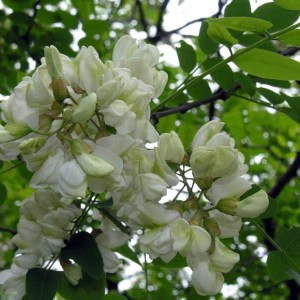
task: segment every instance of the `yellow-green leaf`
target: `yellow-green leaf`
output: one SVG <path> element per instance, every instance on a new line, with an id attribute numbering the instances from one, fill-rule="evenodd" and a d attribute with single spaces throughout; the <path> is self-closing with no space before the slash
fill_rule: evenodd
<path id="1" fill-rule="evenodd" d="M 231 29 L 239 31 L 255 31 L 262 32 L 267 30 L 271 28 L 273 25 L 272 23 L 258 18 L 246 17 L 226 17 L 222 18 L 215 18 L 209 19 L 209 23 L 213 23 L 224 26 L 225 27 L 229 29 Z"/>
<path id="2" fill-rule="evenodd" d="M 252 75 L 263 78 L 279 80 L 300 80 L 300 63 L 294 60 L 276 53 L 269 51 L 255 48 L 249 51 L 234 59 L 233 62 L 242 70 L 247 72 Z"/>
<path id="3" fill-rule="evenodd" d="M 223 44 L 228 46 L 233 45 L 238 43 L 238 40 L 234 38 L 226 28 L 221 25 L 217 24 L 213 22 L 209 22 L 208 25 L 207 33 L 211 40 L 217 43 Z"/>
<path id="4" fill-rule="evenodd" d="M 298 0 L 274 0 L 274 3 L 286 9 L 293 10 L 300 10 L 300 1 Z"/>

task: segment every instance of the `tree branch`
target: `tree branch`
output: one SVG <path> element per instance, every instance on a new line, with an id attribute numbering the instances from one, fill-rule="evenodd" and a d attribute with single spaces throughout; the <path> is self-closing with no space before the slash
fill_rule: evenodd
<path id="1" fill-rule="evenodd" d="M 140 20 L 144 30 L 146 32 L 147 36 L 149 36 L 148 29 L 148 24 L 146 20 L 142 5 L 142 4 L 140 0 L 136 0 L 136 5 L 139 11 L 140 16 Z"/>
<path id="2" fill-rule="evenodd" d="M 238 89 L 241 87 L 238 85 L 233 86 L 230 90 L 226 91 L 222 89 L 218 89 L 213 95 L 205 99 L 203 99 L 196 101 L 182 104 L 176 107 L 163 110 L 162 111 L 154 112 L 151 117 L 153 124 L 157 124 L 160 118 L 173 114 L 178 113 L 185 113 L 193 108 L 198 107 L 202 105 L 208 104 L 220 99 L 222 100 L 226 100 L 230 95 Z"/>
<path id="3" fill-rule="evenodd" d="M 7 232 L 12 234 L 13 235 L 17 234 L 17 231 L 13 229 L 5 227 L 0 226 L 0 232 Z"/>
<path id="4" fill-rule="evenodd" d="M 33 10 L 33 14 L 31 18 L 31 21 L 28 26 L 27 30 L 23 36 L 22 37 L 26 42 L 28 45 L 30 41 L 29 38 L 35 21 L 35 18 L 37 14 L 39 7 L 40 3 L 41 5 L 42 0 L 37 0 L 34 4 L 32 8 Z"/>

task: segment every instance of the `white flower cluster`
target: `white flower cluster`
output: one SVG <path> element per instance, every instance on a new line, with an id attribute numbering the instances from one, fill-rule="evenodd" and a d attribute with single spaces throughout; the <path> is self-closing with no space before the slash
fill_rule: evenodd
<path id="1" fill-rule="evenodd" d="M 168 263 L 178 253 L 187 258 L 187 263 L 193 271 L 192 283 L 200 295 L 214 295 L 222 289 L 224 272 L 229 272 L 240 256 L 223 245 L 222 238 L 237 236 L 241 226 L 241 217 L 256 217 L 266 209 L 268 202 L 267 193 L 260 191 L 241 200 L 241 196 L 252 187 L 243 176 L 247 171 L 242 154 L 234 148 L 234 140 L 222 131 L 223 123 L 216 121 L 209 122 L 198 131 L 192 143 L 192 153 L 189 159 L 176 132 L 159 135 L 150 122 L 150 101 L 161 94 L 167 82 L 167 74 L 154 68 L 158 61 L 159 53 L 157 48 L 142 42 L 138 44 L 129 36 L 124 36 L 117 42 L 113 52 L 112 61 L 102 62 L 93 48 L 82 48 L 74 60 L 59 53 L 54 46 L 45 48 L 45 57 L 31 77 L 25 77 L 8 100 L 1 104 L 3 126 L 0 125 L 0 160 L 14 160 L 19 153 L 33 174 L 30 185 L 37 190 L 33 196 L 23 202 L 17 235 L 12 240 L 18 248 L 11 270 L 0 272 L 0 282 L 11 299 L 18 300 L 23 297 L 26 271 L 36 266 L 41 266 L 54 255 L 58 254 L 69 238 L 74 221 L 82 214 L 81 209 L 72 204 L 74 199 L 85 201 L 91 193 L 113 201 L 108 211 L 115 218 L 108 218 L 101 210 L 93 207 L 93 217 L 102 223 L 96 241 L 103 257 L 105 272 L 115 272 L 120 264 L 113 250 L 127 242 L 130 236 L 120 231 L 119 224 L 129 226 L 134 234 L 139 229 L 145 229 L 139 240 L 141 250 L 149 254 L 152 259 L 160 257 Z M 194 185 L 199 187 L 198 192 L 189 191 L 189 199 L 185 201 L 173 200 L 163 205 L 160 200 L 170 188 L 175 187 L 184 176 L 181 166 L 190 167 L 194 176 Z M 76 285 L 80 277 L 80 270 L 66 266 L 65 271 L 71 283 Z M 147 147 L 148 142 L 157 144 L 154 148 Z"/>

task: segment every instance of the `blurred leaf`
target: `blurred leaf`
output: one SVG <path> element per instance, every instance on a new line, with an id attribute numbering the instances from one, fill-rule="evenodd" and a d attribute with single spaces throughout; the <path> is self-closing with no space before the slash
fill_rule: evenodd
<path id="1" fill-rule="evenodd" d="M 225 90 L 229 89 L 235 84 L 234 75 L 231 69 L 228 65 L 224 65 L 217 70 L 213 72 L 210 73 L 211 76 L 215 81 L 217 83 Z M 203 67 L 207 70 L 219 63 L 222 62 L 222 58 L 218 57 L 214 57 L 207 60 L 203 63 Z"/>
<path id="2" fill-rule="evenodd" d="M 94 35 L 98 34 L 101 35 L 101 33 L 108 31 L 110 27 L 108 22 L 107 21 L 97 20 L 89 20 L 83 23 L 83 29 L 87 35 Z"/>
<path id="3" fill-rule="evenodd" d="M 283 9 L 285 8 L 280 7 L 274 3 L 266 3 L 260 6 L 254 11 L 252 16 L 258 18 L 263 19 L 272 23 L 273 27 L 269 30 L 272 32 L 279 31 L 277 30 L 283 29 L 291 25 L 295 22 L 296 22 L 299 17 L 299 13 L 298 11 L 294 11 Z"/>
<path id="4" fill-rule="evenodd" d="M 235 80 L 236 80 L 239 85 L 240 85 L 243 92 L 251 96 L 253 96 L 254 95 L 256 91 L 256 87 L 254 82 L 249 77 L 244 74 L 240 72 L 238 73 L 234 73 Z"/>
<path id="5" fill-rule="evenodd" d="M 233 62 L 241 69 L 253 75 L 264 78 L 280 80 L 300 80 L 300 63 L 287 57 L 281 55 L 270 51 L 255 48 L 249 51 L 234 59 Z"/>
<path id="6" fill-rule="evenodd" d="M 87 0 L 83 1 L 79 0 L 71 0 L 72 3 L 77 10 L 79 14 L 82 18 L 84 20 L 89 20 L 90 16 L 94 11 L 94 6 L 95 8 L 94 1 L 92 0 Z"/>
<path id="7" fill-rule="evenodd" d="M 192 100 L 200 100 L 205 99 L 211 96 L 212 94 L 212 92 L 209 85 L 207 81 L 202 79 L 203 80 L 198 80 L 197 83 L 188 88 L 187 89 L 188 94 L 194 99 Z"/>
<path id="8" fill-rule="evenodd" d="M 223 18 L 212 18 L 208 20 L 209 24 L 212 23 L 226 27 L 226 28 L 235 30 L 240 31 L 254 31 L 263 32 L 269 29 L 273 26 L 273 24 L 267 21 L 261 19 L 249 17 L 225 17 Z"/>
<path id="9" fill-rule="evenodd" d="M 271 103 L 276 105 L 282 103 L 284 100 L 281 95 L 280 95 L 276 93 L 271 90 L 264 88 L 259 88 L 257 89 L 258 93 L 259 93 Z"/>
<path id="10" fill-rule="evenodd" d="M 137 254 L 127 245 L 125 245 L 120 247 L 116 249 L 115 250 L 115 251 L 139 265 L 142 266 L 142 265 L 139 260 Z"/>
<path id="11" fill-rule="evenodd" d="M 286 8 L 284 9 L 295 10 L 300 10 L 300 4 L 299 0 L 274 0 L 274 3 L 281 7 Z"/>
<path id="12" fill-rule="evenodd" d="M 186 72 L 188 73 L 192 71 L 196 65 L 196 54 L 194 48 L 190 45 L 184 41 L 180 41 L 180 47 L 176 47 L 176 50 L 181 68 Z"/>
<path id="13" fill-rule="evenodd" d="M 53 300 L 57 290 L 60 277 L 60 273 L 56 271 L 39 268 L 33 268 L 28 271 L 26 275 L 26 292 L 29 300 Z"/>
<path id="14" fill-rule="evenodd" d="M 103 299 L 106 300 L 127 300 L 127 298 L 125 296 L 121 295 L 118 294 L 114 292 L 110 292 L 109 294 L 105 295 Z"/>
<path id="15" fill-rule="evenodd" d="M 202 22 L 198 37 L 198 44 L 201 50 L 207 54 L 210 54 L 215 52 L 218 48 L 218 44 L 212 41 L 209 37 L 207 33 L 208 25 L 208 23 L 204 22 Z"/>
<path id="16" fill-rule="evenodd" d="M 156 266 L 163 268 L 183 268 L 187 266 L 186 258 L 178 254 L 171 260 L 171 261 L 167 263 L 162 260 L 161 258 L 154 259 L 152 263 Z"/>
<path id="17" fill-rule="evenodd" d="M 90 277 L 94 279 L 100 279 L 104 276 L 102 256 L 101 255 L 97 245 L 93 237 L 89 233 L 85 232 L 80 232 L 71 236 L 70 241 L 66 241 L 66 247 L 62 249 L 61 254 L 62 259 L 66 260 L 73 259 L 76 263 L 80 265 L 85 272 L 87 272 Z"/>
<path id="18" fill-rule="evenodd" d="M 225 17 L 242 16 L 250 16 L 251 14 L 251 6 L 249 0 L 233 0 L 230 4 L 226 6 L 225 11 Z"/>
<path id="19" fill-rule="evenodd" d="M 5 201 L 7 197 L 7 191 L 6 186 L 2 183 L 0 181 L 0 205 L 2 205 Z"/>
<path id="20" fill-rule="evenodd" d="M 105 279 L 104 275 L 102 278 L 96 280 L 91 278 L 84 273 L 82 278 L 77 285 L 73 285 L 69 283 L 64 274 L 62 275 L 59 283 L 58 292 L 61 296 L 63 296 L 65 300 L 102 300 L 105 292 Z"/>
<path id="21" fill-rule="evenodd" d="M 290 229 L 284 227 L 280 227 L 276 235 L 276 239 L 277 243 L 281 246 L 282 249 L 288 252 L 298 252 L 300 256 L 300 227 L 294 227 Z"/>
<path id="22" fill-rule="evenodd" d="M 7 6 L 16 11 L 23 11 L 27 9 L 33 8 L 34 4 L 35 4 L 36 0 L 24 0 L 20 1 L 12 0 L 2 0 L 3 4 Z"/>

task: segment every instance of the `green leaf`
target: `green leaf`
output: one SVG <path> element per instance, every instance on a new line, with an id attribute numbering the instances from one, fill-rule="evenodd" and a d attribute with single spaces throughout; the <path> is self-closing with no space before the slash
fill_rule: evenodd
<path id="1" fill-rule="evenodd" d="M 253 75 L 264 78 L 280 80 L 300 80 L 300 63 L 287 57 L 282 56 L 282 55 L 265 50 L 256 48 L 249 51 L 234 59 L 233 62 L 241 69 Z"/>
<path id="2" fill-rule="evenodd" d="M 0 205 L 2 205 L 5 201 L 7 197 L 7 191 L 6 186 L 2 183 L 0 181 Z"/>
<path id="3" fill-rule="evenodd" d="M 196 54 L 194 48 L 190 45 L 184 41 L 180 41 L 180 47 L 176 47 L 176 50 L 181 68 L 186 72 L 188 73 L 192 71 L 196 65 Z"/>
<path id="4" fill-rule="evenodd" d="M 139 260 L 137 255 L 128 245 L 124 245 L 120 247 L 116 249 L 115 248 L 115 252 L 117 252 L 139 265 L 142 266 L 142 265 Z"/>
<path id="5" fill-rule="evenodd" d="M 300 10 L 300 1 L 298 0 L 274 0 L 274 3 L 279 6 L 286 9 L 293 10 Z"/>
<path id="6" fill-rule="evenodd" d="M 110 28 L 109 24 L 107 21 L 99 20 L 89 20 L 83 23 L 83 28 L 84 32 L 88 35 L 93 35 L 100 34 L 109 30 Z"/>
<path id="7" fill-rule="evenodd" d="M 28 271 L 26 275 L 26 292 L 29 300 L 53 300 L 57 291 L 60 277 L 60 272 L 38 268 L 33 268 Z"/>
<path id="8" fill-rule="evenodd" d="M 105 295 L 103 299 L 106 300 L 128 300 L 128 298 L 124 297 L 126 296 L 120 295 L 114 292 L 110 292 L 109 294 Z"/>
<path id="9" fill-rule="evenodd" d="M 292 110 L 300 116 L 300 97 L 291 97 L 287 95 L 283 94 L 282 94 L 285 98 L 285 99 L 288 103 Z"/>
<path id="10" fill-rule="evenodd" d="M 234 73 L 235 80 L 236 80 L 239 85 L 240 85 L 243 92 L 251 96 L 253 96 L 254 95 L 256 91 L 256 87 L 254 82 L 249 77 L 244 74 L 239 72 L 240 73 Z"/>
<path id="11" fill-rule="evenodd" d="M 163 268 L 183 268 L 187 266 L 186 258 L 178 254 L 168 263 L 164 262 L 161 258 L 154 259 L 152 262 L 154 265 Z"/>
<path id="12" fill-rule="evenodd" d="M 277 212 L 278 204 L 277 200 L 269 197 L 269 205 L 265 212 L 259 216 L 260 219 L 264 219 L 274 217 Z"/>
<path id="13" fill-rule="evenodd" d="M 23 11 L 27 9 L 31 9 L 34 5 L 36 1 L 36 0 L 19 1 L 13 0 L 2 0 L 3 4 L 11 8 L 15 11 Z"/>
<path id="14" fill-rule="evenodd" d="M 102 300 L 104 296 L 105 290 L 105 277 L 96 280 L 91 278 L 85 273 L 83 275 L 83 279 L 80 280 L 78 284 L 74 286 L 74 285 L 70 284 L 68 280 L 66 279 L 65 275 L 62 275 L 60 280 L 58 289 L 58 293 L 67 300 Z"/>
<path id="15" fill-rule="evenodd" d="M 61 257 L 65 260 L 72 259 L 81 266 L 84 271 L 87 272 L 90 277 L 94 279 L 101 279 L 104 275 L 103 268 L 103 264 L 102 257 L 100 253 L 96 243 L 93 237 L 89 233 L 85 232 L 79 232 L 79 233 L 72 235 L 70 241 L 66 241 L 66 247 L 62 249 L 61 253 Z"/>
<path id="16" fill-rule="evenodd" d="M 210 39 L 215 42 L 218 43 L 228 46 L 230 46 L 238 43 L 238 40 L 232 36 L 230 32 L 224 27 L 222 25 L 218 25 L 217 23 L 208 21 L 208 26 L 207 33 Z"/>
<path id="17" fill-rule="evenodd" d="M 293 30 L 288 32 L 278 37 L 278 39 L 282 42 L 286 44 L 295 46 L 300 47 L 300 29 L 295 29 Z"/>
<path id="18" fill-rule="evenodd" d="M 233 0 L 230 4 L 226 6 L 225 11 L 225 17 L 240 16 L 238 17 L 245 16 L 250 16 L 251 14 L 251 6 L 249 0 Z"/>
<path id="19" fill-rule="evenodd" d="M 286 263 L 284 256 L 278 251 L 272 251 L 268 253 L 267 266 L 268 273 L 271 279 L 275 281 L 282 281 L 288 279 L 289 279 L 289 277 L 285 271 L 284 273 L 284 269 L 285 269 L 287 264 Z"/>
<path id="20" fill-rule="evenodd" d="M 0 160 L 0 170 L 3 166 L 4 162 Z"/>
<path id="21" fill-rule="evenodd" d="M 225 65 L 221 67 L 216 71 L 210 73 L 210 74 L 214 81 L 218 84 L 224 89 L 226 90 L 232 88 L 235 83 L 234 76 L 234 74 L 231 69 L 228 65 Z M 214 66 L 222 61 L 222 58 L 218 57 L 214 57 L 207 60 L 203 63 L 203 67 L 207 70 Z"/>
<path id="22" fill-rule="evenodd" d="M 298 252 L 300 256 L 300 227 L 294 227 L 290 229 L 284 227 L 280 227 L 276 235 L 276 239 L 277 243 L 281 246 L 282 249 L 288 252 Z"/>
<path id="23" fill-rule="evenodd" d="M 269 29 L 273 26 L 273 24 L 267 21 L 261 19 L 249 17 L 225 17 L 223 18 L 212 18 L 208 20 L 209 23 L 213 23 L 226 27 L 226 28 L 235 30 L 240 31 L 254 31 L 263 32 Z"/>
<path id="24" fill-rule="evenodd" d="M 90 16 L 94 11 L 94 9 L 95 5 L 93 0 L 84 0 L 86 1 L 78 0 L 71 0 L 72 3 L 77 10 L 79 14 L 84 20 L 88 20 Z"/>
<path id="25" fill-rule="evenodd" d="M 281 95 L 280 95 L 276 93 L 271 90 L 264 88 L 258 88 L 257 91 L 265 98 L 271 103 L 276 105 L 282 103 L 284 100 Z"/>
<path id="26" fill-rule="evenodd" d="M 206 80 L 198 80 L 197 83 L 187 89 L 188 94 L 195 100 L 200 100 L 205 99 L 211 96 L 212 94 L 212 92 L 208 83 Z"/>
<path id="27" fill-rule="evenodd" d="M 285 8 L 280 7 L 274 3 L 265 3 L 257 8 L 254 12 L 252 16 L 258 18 L 271 22 L 274 26 L 269 30 L 272 32 L 279 31 L 277 30 L 283 29 L 291 25 L 295 22 L 296 22 L 299 17 L 299 13 L 298 11 L 294 11 L 283 9 Z"/>
<path id="28" fill-rule="evenodd" d="M 239 44 L 240 44 L 247 47 L 261 40 L 261 36 L 259 34 L 255 33 L 246 33 L 239 37 Z M 275 52 L 277 52 L 277 49 L 270 40 L 264 42 L 257 48 L 259 48 Z"/>
<path id="29" fill-rule="evenodd" d="M 210 54 L 216 52 L 218 48 L 218 44 L 212 41 L 207 34 L 208 24 L 209 23 L 203 22 L 202 22 L 198 37 L 198 44 L 201 50 L 207 54 Z"/>

